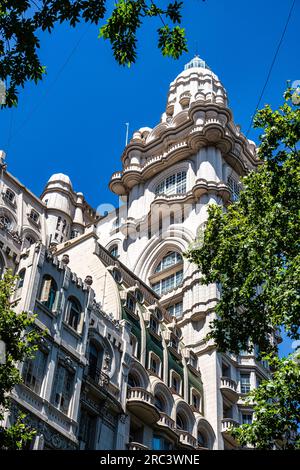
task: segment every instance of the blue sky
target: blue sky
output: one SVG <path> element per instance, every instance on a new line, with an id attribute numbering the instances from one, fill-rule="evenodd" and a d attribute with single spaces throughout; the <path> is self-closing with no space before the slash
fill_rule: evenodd
<path id="1" fill-rule="evenodd" d="M 196 52 L 207 62 L 226 87 L 236 123 L 246 132 L 249 124 L 285 23 L 292 0 L 205 0 L 185 0 L 183 22 L 187 32 L 189 52 L 177 61 L 162 57 L 156 46 L 157 39 L 156 30 L 160 25 L 159 20 L 148 20 L 139 33 L 138 62 L 129 69 L 118 66 L 114 61 L 109 43 L 97 39 L 99 29 L 95 26 L 81 25 L 74 30 L 66 26 L 59 26 L 52 35 L 42 34 L 40 56 L 43 64 L 47 66 L 47 75 L 39 85 L 28 84 L 21 93 L 17 110 L 0 110 L 0 148 L 6 150 L 8 169 L 36 194 L 40 194 L 47 179 L 55 172 L 63 172 L 70 176 L 75 190 L 83 192 L 87 200 L 95 207 L 104 203 L 117 204 L 117 198 L 107 189 L 111 174 L 121 168 L 120 159 L 125 140 L 125 123 L 130 122 L 130 132 L 144 126 L 152 127 L 157 124 L 164 109 L 169 84 Z M 300 80 L 299 28 L 300 12 L 300 1 L 297 0 L 289 26 L 261 104 L 268 103 L 275 107 L 281 103 L 286 81 Z M 253 130 L 248 137 L 256 141 L 259 133 Z M 287 352 L 292 352 L 289 344 L 285 342 Z"/>

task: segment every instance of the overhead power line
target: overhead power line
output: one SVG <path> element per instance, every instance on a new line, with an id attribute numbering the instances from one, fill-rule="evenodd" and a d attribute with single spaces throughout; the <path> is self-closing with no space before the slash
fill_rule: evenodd
<path id="1" fill-rule="evenodd" d="M 278 44 L 272 61 L 263 87 L 261 92 L 254 112 L 252 116 L 250 124 L 246 134 L 247 138 L 252 127 L 253 121 L 256 113 L 259 107 L 266 88 L 268 84 L 274 65 L 284 38 L 286 33 L 287 29 L 292 13 L 296 0 L 293 0 L 292 4 L 289 11 L 285 24 L 284 28 L 282 33 Z"/>

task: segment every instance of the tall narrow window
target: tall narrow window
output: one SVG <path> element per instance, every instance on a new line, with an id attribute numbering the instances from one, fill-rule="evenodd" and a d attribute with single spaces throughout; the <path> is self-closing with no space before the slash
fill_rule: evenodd
<path id="1" fill-rule="evenodd" d="M 14 204 L 15 200 L 15 193 L 11 190 L 8 188 L 7 188 L 4 194 L 5 199 L 12 204 Z"/>
<path id="2" fill-rule="evenodd" d="M 158 357 L 151 352 L 150 354 L 149 363 L 149 367 L 150 371 L 157 375 L 160 375 L 160 361 Z"/>
<path id="3" fill-rule="evenodd" d="M 82 408 L 81 413 L 79 431 L 80 439 L 84 444 L 84 449 L 88 449 L 91 450 L 95 449 L 96 428 L 97 416 Z"/>
<path id="4" fill-rule="evenodd" d="M 133 296 L 129 295 L 128 294 L 126 301 L 126 306 L 131 312 L 135 313 L 136 303 L 136 301 Z"/>
<path id="5" fill-rule="evenodd" d="M 17 290 L 22 289 L 22 288 L 24 284 L 24 280 L 26 271 L 27 270 L 23 269 L 18 273 Z"/>
<path id="6" fill-rule="evenodd" d="M 180 394 L 181 392 L 181 380 L 180 376 L 173 371 L 171 373 L 171 388 L 175 393 Z"/>
<path id="7" fill-rule="evenodd" d="M 74 374 L 61 364 L 60 363 L 57 367 L 55 375 L 52 401 L 57 408 L 64 413 L 67 414 L 69 413 L 69 407 L 73 392 L 74 384 Z"/>
<path id="8" fill-rule="evenodd" d="M 89 359 L 88 374 L 90 378 L 97 382 L 99 381 L 101 373 L 103 356 L 103 352 L 102 348 L 96 346 L 95 344 L 91 343 L 89 349 Z"/>
<path id="9" fill-rule="evenodd" d="M 36 225 L 39 221 L 39 216 L 38 212 L 33 209 L 32 208 L 29 214 L 29 217 Z"/>
<path id="10" fill-rule="evenodd" d="M 29 359 L 24 362 L 22 373 L 22 377 L 25 385 L 38 394 L 40 393 L 43 380 L 45 373 L 47 358 L 46 354 L 39 349 L 33 359 Z"/>
<path id="11" fill-rule="evenodd" d="M 80 304 L 78 300 L 74 297 L 69 297 L 67 307 L 66 316 L 66 320 L 67 324 L 77 331 L 78 329 L 79 324 L 82 312 L 82 309 Z"/>
<path id="12" fill-rule="evenodd" d="M 57 290 L 57 285 L 53 278 L 49 275 L 45 275 L 43 278 L 41 291 L 40 298 L 39 300 L 50 310 L 52 310 L 56 296 Z"/>
<path id="13" fill-rule="evenodd" d="M 250 392 L 250 373 L 243 373 L 241 374 L 240 374 L 241 392 L 241 393 L 245 394 Z"/>
<path id="14" fill-rule="evenodd" d="M 231 194 L 231 197 L 233 201 L 237 201 L 239 197 L 241 189 L 241 184 L 232 177 L 230 175 L 228 178 L 228 186 L 230 190 Z"/>

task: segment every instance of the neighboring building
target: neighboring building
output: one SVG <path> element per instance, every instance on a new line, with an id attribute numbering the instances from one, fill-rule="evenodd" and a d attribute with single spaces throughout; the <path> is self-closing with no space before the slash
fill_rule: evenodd
<path id="1" fill-rule="evenodd" d="M 20 299 L 17 308 L 37 313 L 36 326 L 49 332 L 35 360 L 21 366 L 24 382 L 13 391 L 14 406 L 26 409 L 39 431 L 34 448 L 126 449 L 231 448 L 237 446 L 228 433 L 229 426 L 252 421 L 252 410 L 245 406 L 242 396 L 270 374 L 267 365 L 257 361 L 254 353 L 237 356 L 218 353 L 214 344 L 205 340 L 219 296 L 218 285 L 203 286 L 199 282 L 200 274 L 197 268 L 183 257 L 183 253 L 201 237 L 207 218 L 207 204 L 216 203 L 226 206 L 239 197 L 240 178 L 258 165 L 255 144 L 242 134 L 228 107 L 226 91 L 218 78 L 199 57 L 195 57 L 170 85 L 166 109 L 159 124 L 152 129 L 146 127 L 136 131 L 122 154 L 122 170 L 111 177 L 110 188 L 124 201 L 117 210 L 99 219 L 80 193 L 75 193 L 67 176 L 60 174 L 51 176 L 40 199 L 36 197 L 7 172 L 2 154 L 0 217 L 0 269 L 11 268 L 20 274 L 15 300 Z"/>

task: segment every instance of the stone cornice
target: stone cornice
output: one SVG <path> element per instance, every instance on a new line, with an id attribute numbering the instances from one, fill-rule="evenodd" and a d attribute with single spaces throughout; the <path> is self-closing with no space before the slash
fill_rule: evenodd
<path id="1" fill-rule="evenodd" d="M 113 174 L 109 185 L 111 190 L 118 194 L 127 194 L 133 186 L 147 180 L 160 171 L 165 169 L 177 162 L 185 159 L 196 153 L 201 147 L 214 146 L 220 149 L 225 159 L 229 165 L 238 167 L 238 171 L 242 174 L 246 174 L 249 169 L 257 166 L 259 161 L 256 156 L 254 147 L 233 123 L 231 111 L 227 108 L 222 108 L 213 103 L 203 106 L 197 102 L 192 104 L 188 112 L 187 120 L 176 127 L 169 127 L 166 123 L 158 126 L 163 131 L 155 140 L 148 142 L 136 138 L 132 140 L 125 150 L 122 156 L 123 166 L 123 171 Z M 127 162 L 125 167 L 125 162 L 131 158 L 131 162 Z"/>

